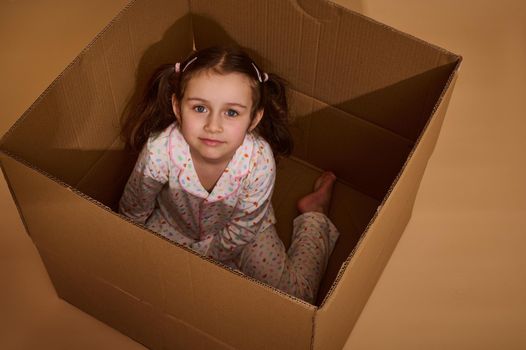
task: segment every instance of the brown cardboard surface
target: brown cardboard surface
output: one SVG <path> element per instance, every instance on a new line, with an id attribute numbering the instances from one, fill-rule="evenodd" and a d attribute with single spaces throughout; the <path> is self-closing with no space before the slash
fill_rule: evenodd
<path id="1" fill-rule="evenodd" d="M 188 338 L 187 327 L 200 330 L 196 336 L 206 335 L 236 348 L 256 348 L 260 346 L 279 346 L 289 348 L 305 348 L 310 343 L 314 308 L 300 302 L 293 302 L 282 294 L 270 293 L 254 281 L 248 284 L 246 278 L 230 272 L 130 223 L 79 195 L 11 158 L 3 156 L 2 163 L 8 174 L 10 185 L 17 198 L 26 226 L 37 246 L 60 296 L 148 347 L 157 348 L 178 344 L 164 344 L 161 339 L 168 333 L 182 332 Z M 239 338 L 239 327 L 244 324 L 254 325 L 243 333 L 247 336 Z M 168 317 L 180 322 L 161 323 L 162 319 Z M 294 330 L 286 326 L 293 322 Z"/>
<path id="2" fill-rule="evenodd" d="M 447 45 L 453 50 L 462 50 L 464 61 L 436 149 L 428 165 L 419 190 L 411 219 L 392 257 L 369 300 L 344 349 L 523 349 L 526 345 L 523 330 L 526 324 L 526 282 L 519 277 L 526 266 L 523 252 L 526 205 L 524 200 L 526 191 L 523 179 L 526 173 L 524 152 L 526 123 L 523 117 L 523 100 L 526 78 L 523 62 L 526 55 L 524 36 L 524 3 L 517 1 L 499 3 L 484 1 L 475 6 L 450 2 L 427 2 L 426 6 L 410 1 L 394 4 L 383 1 L 367 1 L 368 11 L 376 18 L 439 44 Z M 507 69 L 493 70 L 493 64 Z M 449 28 L 444 30 L 444 18 Z"/>
<path id="3" fill-rule="evenodd" d="M 162 329 L 167 333 L 184 332 L 189 328 L 223 346 L 243 347 L 306 348 L 314 341 L 317 346 L 334 348 L 346 336 L 353 321 L 328 340 L 322 332 L 312 333 L 313 329 L 323 330 L 328 328 L 323 318 L 314 318 L 315 308 L 225 269 L 122 219 L 109 210 L 119 197 L 125 178 L 121 175 L 128 166 L 107 167 L 108 159 L 122 158 L 114 164 L 127 164 L 129 157 L 123 155 L 118 142 L 118 120 L 134 90 L 139 93 L 146 77 L 155 65 L 178 59 L 190 49 L 193 27 L 197 46 L 207 39 L 204 34 L 213 28 L 226 41 L 235 41 L 257 53 L 279 71 L 289 58 L 296 58 L 299 53 L 292 51 L 280 59 L 271 59 L 281 52 L 279 44 L 255 40 L 260 33 L 295 29 L 290 21 L 273 19 L 255 26 L 263 10 L 243 13 L 248 21 L 244 24 L 230 21 L 231 11 L 229 4 L 201 1 L 190 2 L 191 14 L 183 1 L 175 2 L 138 0 L 132 2 L 67 68 L 21 118 L 2 140 L 4 169 L 29 233 L 35 242 L 60 296 L 152 349 L 172 346 L 159 331 L 162 320 L 169 316 L 180 322 L 164 323 Z M 412 129 L 420 132 L 454 68 L 459 61 L 459 57 L 328 3 L 311 0 L 299 3 L 269 1 L 264 7 L 275 7 L 289 18 L 310 19 L 298 33 L 317 60 L 300 62 L 299 69 L 316 78 L 308 89 L 295 82 L 294 73 L 285 75 L 294 89 L 312 94 L 301 98 L 307 101 L 307 116 L 291 109 L 304 148 L 302 161 L 330 168 L 356 191 L 366 195 L 358 196 L 352 191 L 340 191 L 332 208 L 342 208 L 368 196 L 380 201 L 401 168 L 412 144 L 410 140 L 368 120 L 362 121 L 346 109 L 358 96 L 351 91 L 373 86 L 375 90 L 385 90 L 386 86 L 377 85 L 390 78 L 388 99 L 369 100 L 369 104 L 384 103 L 395 97 L 403 101 L 409 96 L 417 102 L 418 118 L 409 118 L 393 109 L 390 118 L 413 124 Z M 409 217 L 412 199 L 392 196 L 393 215 L 378 215 L 375 222 L 395 233 L 388 236 L 366 234 L 358 254 L 351 255 L 350 266 L 362 264 L 372 274 L 349 281 L 364 297 L 369 294 Z M 351 56 L 356 54 L 338 33 L 325 37 L 334 30 L 333 21 L 336 17 L 356 32 L 361 54 L 375 54 L 378 45 L 391 55 L 381 66 L 375 59 L 355 73 L 362 80 L 342 79 L 321 62 L 342 68 L 347 55 L 334 62 L 333 45 L 342 45 L 342 51 Z M 322 310 L 333 302 L 342 288 L 340 278 L 346 271 L 341 265 L 356 241 L 356 226 L 346 210 L 333 210 L 330 215 L 345 214 L 333 218 L 344 235 L 352 238 L 340 241 L 321 290 Z M 422 151 L 421 171 L 408 183 L 415 189 L 432 148 Z M 89 195 L 105 193 L 103 198 L 90 198 L 78 190 L 94 188 L 103 183 L 112 185 Z M 357 297 L 349 302 L 351 308 L 361 311 L 366 299 Z M 352 177 L 356 172 L 373 184 L 368 188 Z M 137 70 L 136 81 L 114 77 L 134 73 L 134 66 Z M 332 92 L 322 86 L 331 80 L 338 89 Z M 375 213 L 367 199 L 361 212 Z M 341 97 L 340 104 L 329 107 L 320 100 L 330 102 Z M 361 104 L 360 112 L 367 115 L 370 111 L 367 104 Z M 379 184 L 372 181 L 377 173 L 385 175 Z M 241 336 L 238 331 L 248 324 L 254 325 Z M 405 54 L 409 46 L 412 52 L 410 64 Z M 121 66 L 117 58 L 122 50 L 125 58 Z M 320 36 L 302 36 L 317 29 Z M 376 71 L 381 71 L 382 79 L 377 80 Z M 24 141 L 38 135 L 31 144 Z M 115 74 L 110 67 L 119 64 Z M 381 259 L 370 259 L 380 252 Z M 362 230 L 368 218 L 362 218 Z M 333 142 L 325 142 L 329 134 Z M 276 193 L 284 190 L 277 185 Z"/>
<path id="4" fill-rule="evenodd" d="M 383 128 L 345 112 L 340 108 L 331 106 L 292 90 L 291 95 L 291 110 L 299 109 L 292 129 L 294 136 L 295 144 L 294 155 L 322 169 L 330 169 L 336 173 L 338 177 L 357 190 L 379 201 L 383 198 L 414 144 L 414 142 Z M 346 158 L 346 162 L 341 161 Z"/>
<path id="5" fill-rule="evenodd" d="M 365 17 L 354 14 L 330 2 L 301 0 L 303 1 L 272 1 L 236 4 L 236 11 L 217 11 L 219 7 L 228 5 L 228 1 L 192 1 L 192 11 L 197 14 L 195 39 L 197 48 L 220 42 L 235 42 L 256 52 L 268 61 L 268 69 L 286 77 L 298 91 L 340 108 L 347 112 L 360 111 L 360 117 L 414 140 L 423 124 L 413 122 L 434 105 L 425 98 L 430 93 L 421 83 L 422 73 L 456 60 L 450 55 L 431 46 L 423 47 L 419 41 L 391 30 Z M 374 99 L 379 108 L 372 114 L 370 105 L 364 108 L 364 100 Z M 238 13 L 254 16 L 252 20 L 241 20 Z M 412 61 L 418 55 L 418 64 Z M 410 99 L 412 103 L 399 103 Z M 262 38 L 261 29 L 267 34 Z M 280 23 L 287 23 L 286 29 Z M 416 99 L 414 94 L 421 94 Z"/>
<path id="6" fill-rule="evenodd" d="M 155 67 L 153 62 L 168 62 L 173 59 L 184 57 L 192 48 L 190 20 L 185 16 L 188 5 L 185 0 L 171 2 L 155 7 L 139 1 L 128 7 L 104 30 L 104 34 L 90 44 L 47 89 L 44 98 L 40 97 L 18 121 L 16 125 L 4 139 L 3 148 L 22 157 L 35 166 L 59 178 L 67 184 L 76 185 L 104 154 L 109 147 L 119 138 L 119 120 L 126 104 L 135 90 L 141 91 L 147 77 Z M 177 42 L 177 45 L 161 44 L 164 42 Z M 30 143 L 15 140 L 32 139 Z M 150 21 L 155 17 L 154 26 Z M 140 16 L 146 12 L 149 16 Z"/>
<path id="7" fill-rule="evenodd" d="M 442 146 L 442 153 L 435 154 L 430 168 L 426 171 L 428 184 L 422 182 L 424 197 L 417 202 L 417 207 L 424 205 L 424 212 L 416 210 L 404 237 L 363 314 L 351 339 L 354 348 L 421 348 L 437 343 L 438 339 L 449 348 L 465 348 L 477 344 L 479 348 L 492 348 L 500 340 L 511 348 L 520 348 L 524 341 L 520 336 L 522 293 L 524 286 L 510 274 L 501 272 L 519 271 L 520 263 L 518 256 L 521 239 L 518 231 L 520 219 L 512 215 L 524 209 L 524 203 L 517 196 L 523 189 L 518 181 L 523 172 L 513 157 L 522 148 L 518 136 L 523 127 L 517 115 L 517 102 L 513 99 L 521 90 L 519 82 L 523 82 L 520 66 L 511 77 L 507 70 L 501 77 L 490 76 L 496 84 L 490 87 L 476 79 L 487 78 L 487 61 L 471 60 L 469 80 L 464 74 L 462 82 L 455 92 L 455 110 L 462 111 L 462 118 L 454 118 L 455 128 L 442 135 L 452 146 Z M 411 31 L 411 22 L 430 14 L 425 10 L 434 11 L 429 18 L 446 18 L 437 15 L 437 8 L 448 14 L 459 13 L 452 20 L 453 25 L 459 17 L 477 28 L 477 14 L 461 6 L 452 11 L 450 4 L 430 2 L 426 8 L 411 8 L 410 2 L 400 4 L 394 9 L 378 1 L 368 1 L 360 7 L 367 13 L 390 19 L 398 15 L 407 22 L 390 22 L 401 28 L 461 52 L 467 47 L 471 47 L 470 53 L 480 52 L 479 58 L 488 54 L 486 45 L 478 45 L 475 39 L 486 32 L 464 31 L 465 36 L 452 37 L 441 22 L 435 34 L 426 33 L 424 28 L 436 26 L 434 21 L 423 21 L 419 31 Z M 499 37 L 517 50 L 513 52 L 513 58 L 524 54 L 523 47 L 516 44 L 513 33 L 502 28 L 519 28 L 517 22 L 495 7 L 483 3 L 481 8 L 488 11 L 496 21 L 505 18 L 507 24 L 484 38 Z M 470 102 L 478 94 L 472 92 L 484 89 L 484 101 L 506 101 L 503 113 L 509 117 L 507 126 L 495 124 L 491 107 L 495 103 L 481 104 L 484 108 L 459 102 L 459 87 Z M 502 198 L 495 189 L 514 190 L 504 195 L 508 200 L 508 205 L 475 201 L 475 189 L 490 180 L 504 178 L 508 179 L 500 186 L 486 188 L 485 196 Z M 471 284 L 463 293 L 450 294 L 447 287 L 451 270 L 455 270 Z M 491 129 L 501 131 L 506 127 L 506 140 L 490 150 L 480 137 Z M 507 218 L 507 241 L 494 249 L 495 236 L 483 224 L 487 224 L 497 232 L 497 225 L 501 225 L 499 218 Z M 491 277 L 500 282 L 489 288 L 484 281 L 488 270 L 479 271 L 468 262 L 469 258 L 484 266 L 490 256 L 495 264 L 489 272 Z M 459 163 L 471 148 L 467 143 L 458 144 L 466 137 L 474 142 L 479 140 L 482 149 L 487 151 L 483 156 L 477 153 L 465 164 Z M 459 186 L 452 180 L 460 175 L 463 179 L 470 171 L 481 179 Z M 456 208 L 459 216 L 443 215 L 439 218 L 428 209 L 445 208 L 447 204 L 449 214 Z M 485 165 L 490 160 L 516 171 L 512 174 L 508 171 L 502 172 Z M 468 236 L 464 245 L 462 234 L 473 231 L 467 221 L 476 222 L 477 232 Z M 477 211 L 487 206 L 494 210 L 491 216 L 477 216 Z M 459 191 L 455 201 L 447 201 L 456 185 Z M 510 13 L 519 14 L 516 3 L 509 1 Z M 482 299 L 490 301 L 491 311 L 478 301 Z M 503 60 L 502 55 L 495 55 L 491 63 Z M 461 42 L 468 34 L 472 36 L 467 44 Z M 460 298 L 467 308 L 457 308 Z M 485 67 L 484 74 L 475 75 L 481 67 Z M 448 171 L 452 169 L 461 170 L 453 176 Z M 449 235 L 441 234 L 445 225 L 448 229 Z M 470 250 L 467 240 L 476 243 Z M 447 159 L 448 154 L 453 160 L 453 168 Z M 439 164 L 446 165 L 445 170 L 439 170 Z M 444 178 L 450 187 L 443 188 Z M 410 12 L 413 18 L 401 15 Z M 505 302 L 499 295 L 508 296 Z M 509 130 L 509 123 L 517 127 Z M 435 200 L 424 200 L 431 195 Z M 104 332 L 100 327 L 96 335 Z M 480 253 L 474 248 L 483 247 Z M 412 331 L 416 325 L 419 332 Z M 446 120 L 452 122 L 449 114 Z M 480 173 L 481 166 L 486 172 Z"/>
<path id="8" fill-rule="evenodd" d="M 0 94 L 5 99 L 0 108 L 1 121 L 0 128 L 2 136 L 8 129 L 57 76 L 110 20 L 117 14 L 127 1 L 122 0 L 110 2 L 99 0 L 88 2 L 74 2 L 55 0 L 54 1 L 33 3 L 9 1 L 0 3 L 0 40 L 2 47 L 0 74 L 10 84 L 3 84 L 0 88 Z"/>
<path id="9" fill-rule="evenodd" d="M 143 347 L 58 298 L 35 248 L 25 231 L 2 174 L 0 178 L 0 284 L 0 306 L 1 314 L 0 349 L 46 349 L 69 348 L 85 349 L 102 348 L 117 348 L 138 349 Z M 2 45 L 0 57 L 0 75 L 5 82 L 0 88 L 0 134 L 4 134 L 7 130 L 62 70 L 78 53 L 107 23 L 121 8 L 125 1 L 108 2 L 104 1 L 74 2 L 56 0 L 52 2 L 1 2 L 0 7 L 0 34 Z"/>
<path id="10" fill-rule="evenodd" d="M 426 127 L 424 133 L 416 146 L 398 179 L 396 185 L 382 204 L 380 209 L 365 232 L 363 238 L 359 241 L 351 259 L 338 284 L 339 288 L 335 289 L 334 293 L 317 313 L 315 348 L 323 349 L 328 347 L 341 348 L 347 337 L 344 330 L 338 329 L 341 325 L 355 324 L 360 312 L 359 303 L 350 303 L 349 300 L 359 300 L 368 297 L 377 279 L 373 276 L 379 276 L 404 230 L 412 211 L 414 201 L 422 175 L 427 164 L 429 154 L 434 147 L 440 131 L 454 86 L 454 80 L 452 80 L 434 117 Z"/>
<path id="11" fill-rule="evenodd" d="M 145 349 L 127 337 L 58 298 L 40 258 L 24 228 L 2 174 L 0 178 L 0 206 L 2 222 L 0 226 L 0 279 L 2 286 L 0 293 L 0 324 L 2 328 L 0 340 L 0 349 L 46 349 L 69 348 L 85 349 L 102 348 Z"/>

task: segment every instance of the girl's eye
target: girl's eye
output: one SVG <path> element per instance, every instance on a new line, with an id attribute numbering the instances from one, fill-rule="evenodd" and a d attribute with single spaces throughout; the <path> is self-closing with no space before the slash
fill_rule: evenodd
<path id="1" fill-rule="evenodd" d="M 236 111 L 232 109 L 230 109 L 226 111 L 226 115 L 230 117 L 235 117 L 239 115 L 240 114 Z"/>
<path id="2" fill-rule="evenodd" d="M 207 111 L 205 106 L 199 105 L 198 105 L 193 108 L 194 110 L 195 111 L 199 113 L 205 113 Z"/>

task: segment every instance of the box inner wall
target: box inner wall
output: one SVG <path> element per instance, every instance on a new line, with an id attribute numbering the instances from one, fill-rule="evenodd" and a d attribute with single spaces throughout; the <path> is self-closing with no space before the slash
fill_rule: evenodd
<path id="1" fill-rule="evenodd" d="M 199 45 L 235 42 L 246 47 L 273 71 L 280 73 L 291 82 L 291 111 L 295 119 L 293 131 L 297 147 L 293 159 L 284 161 L 278 169 L 278 179 L 273 201 L 278 215 L 278 230 L 284 242 L 289 243 L 296 198 L 308 192 L 321 168 L 333 170 L 340 179 L 336 187 L 330 216 L 344 236 L 331 259 L 328 273 L 321 289 L 328 290 L 340 266 L 352 249 L 400 170 L 427 120 L 454 65 L 452 58 L 442 52 L 405 37 L 389 42 L 392 33 L 381 30 L 362 18 L 342 11 L 328 11 L 328 16 L 336 16 L 342 32 L 336 33 L 332 21 L 321 20 L 297 11 L 289 2 L 269 1 L 261 11 L 267 15 L 249 23 L 239 23 L 229 19 L 228 11 L 209 11 L 221 5 L 206 1 L 192 1 L 192 22 L 189 15 L 173 18 L 166 14 L 161 24 L 164 35 L 147 37 L 139 14 L 147 9 L 137 6 L 126 24 L 133 30 L 124 36 L 122 23 L 112 26 L 86 50 L 46 93 L 46 98 L 39 101 L 3 141 L 2 147 L 113 209 L 116 204 L 135 159 L 134 155 L 124 152 L 118 137 L 118 120 L 133 93 L 142 89 L 145 79 L 157 64 L 180 60 L 191 50 L 192 38 Z M 269 12 L 285 14 L 294 20 L 288 30 L 298 36 L 298 40 L 279 39 L 275 44 L 262 37 L 287 37 L 273 31 L 279 18 L 270 17 Z M 406 54 L 385 58 L 377 50 L 403 52 L 404 48 L 420 59 L 416 65 Z M 354 45 L 344 45 L 349 51 L 334 53 L 333 48 L 345 40 L 354 41 Z M 291 48 L 288 55 L 283 55 L 283 45 L 301 41 L 301 46 Z M 351 33 L 358 29 L 369 34 L 356 37 Z M 296 186 L 291 186 L 289 181 L 294 178 Z M 31 137 L 32 143 L 21 142 Z M 130 40 L 114 40 L 128 36 Z M 174 8 L 174 13 L 184 13 Z"/>

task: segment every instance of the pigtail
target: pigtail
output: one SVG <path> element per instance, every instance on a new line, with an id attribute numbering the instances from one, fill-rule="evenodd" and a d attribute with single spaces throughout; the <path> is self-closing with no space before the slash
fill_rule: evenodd
<path id="1" fill-rule="evenodd" d="M 286 95 L 286 85 L 285 81 L 276 75 L 267 72 L 268 76 L 266 80 L 260 83 L 261 91 L 260 108 L 264 108 L 264 114 L 256 130 L 270 145 L 274 153 L 274 157 L 284 156 L 288 156 L 292 153 L 293 145 L 293 141 L 290 129 L 290 124 L 289 113 Z"/>
<path id="2" fill-rule="evenodd" d="M 142 97 L 137 104 L 131 108 L 122 121 L 121 130 L 121 135 L 128 149 L 139 151 L 146 142 L 151 134 L 162 131 L 176 120 L 173 110 L 171 97 L 173 93 L 176 80 L 176 73 L 173 65 L 166 64 L 159 67 L 154 73 L 148 83 Z"/>

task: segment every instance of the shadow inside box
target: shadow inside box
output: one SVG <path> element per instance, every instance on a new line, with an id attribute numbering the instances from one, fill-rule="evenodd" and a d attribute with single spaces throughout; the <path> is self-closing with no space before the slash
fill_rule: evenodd
<path id="1" fill-rule="evenodd" d="M 350 96 L 345 102 L 331 101 L 322 101 L 303 95 L 313 105 L 310 112 L 297 115 L 292 130 L 296 147 L 293 157 L 279 161 L 273 203 L 277 219 L 277 231 L 287 248 L 290 244 L 293 220 L 299 214 L 296 208 L 297 199 L 312 191 L 312 185 L 323 169 L 333 171 L 339 179 L 335 187 L 329 216 L 341 233 L 339 240 L 332 255 L 319 295 L 318 305 L 330 288 L 337 276 L 343 263 L 347 260 L 392 184 L 397 177 L 427 122 L 443 88 L 457 62 L 452 62 L 403 79 L 389 86 L 380 88 L 360 96 L 352 96 L 352 91 L 340 93 L 339 96 Z M 27 161 L 115 211 L 122 192 L 138 154 L 115 148 L 116 140 L 107 149 L 93 150 L 53 148 L 48 141 L 59 128 L 59 119 L 51 119 L 54 115 L 49 104 L 45 120 L 56 122 L 57 128 L 48 127 L 48 135 L 41 134 L 36 141 L 44 147 L 38 147 L 27 155 Z M 163 49 L 174 41 L 187 25 L 190 18 L 184 16 L 168 30 L 160 41 L 150 46 L 141 57 L 136 72 L 134 93 L 124 106 L 124 116 L 140 98 L 148 77 L 159 62 L 173 61 L 173 52 L 167 52 Z M 202 16 L 194 16 L 193 20 L 203 28 L 214 28 L 213 38 L 219 43 L 235 44 L 234 40 L 214 21 Z M 114 139 L 119 130 L 112 130 Z M 257 53 L 251 52 L 252 56 L 261 58 Z M 92 105 L 92 115 L 98 111 Z M 201 39 L 203 45 L 210 43 Z M 71 119 L 64 115 L 63 120 Z"/>
<path id="2" fill-rule="evenodd" d="M 300 213 L 296 209 L 296 201 L 311 191 L 315 180 L 323 170 L 331 170 L 339 177 L 333 193 L 329 216 L 340 232 L 340 238 L 330 259 L 326 273 L 320 287 L 317 304 L 319 306 L 335 280 L 343 264 L 347 260 L 382 202 L 394 184 L 431 117 L 450 74 L 457 63 L 453 62 L 426 71 L 363 95 L 332 105 L 294 93 L 291 98 L 299 100 L 294 103 L 312 103 L 312 112 L 295 117 L 292 131 L 295 139 L 296 147 L 293 158 L 278 163 L 278 174 L 273 202 L 276 212 L 278 233 L 288 247 L 290 243 L 293 218 Z"/>
<path id="3" fill-rule="evenodd" d="M 316 305 L 319 305 L 329 290 L 337 275 L 343 262 L 345 261 L 356 244 L 376 211 L 380 201 L 358 191 L 342 180 L 337 180 L 334 186 L 329 215 L 328 216 L 340 232 L 340 236 L 329 261 L 326 272 L 321 284 Z M 287 248 L 290 246 L 293 229 L 293 219 L 301 213 L 296 208 L 296 204 L 299 199 L 311 192 L 315 181 L 323 171 L 294 157 L 280 160 L 277 166 L 278 170 L 275 189 L 272 201 L 277 221 L 276 230 Z"/>

